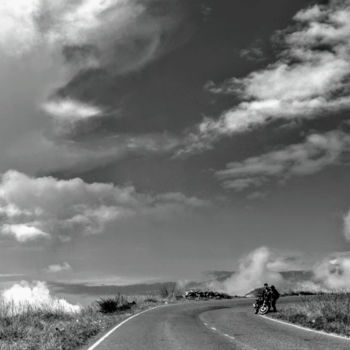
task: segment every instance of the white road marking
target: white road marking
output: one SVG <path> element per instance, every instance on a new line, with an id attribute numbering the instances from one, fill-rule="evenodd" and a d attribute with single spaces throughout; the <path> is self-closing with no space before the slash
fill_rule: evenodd
<path id="1" fill-rule="evenodd" d="M 217 332 L 228 338 L 232 340 L 235 340 L 235 337 L 225 333 L 221 333 L 221 332 L 217 330 L 218 329 L 214 327 L 210 327 L 207 322 L 203 322 L 203 324 L 212 330 Z"/>
<path id="2" fill-rule="evenodd" d="M 224 337 L 225 336 L 233 340 L 235 340 L 235 337 L 231 336 L 228 334 L 224 333 Z"/>
<path id="3" fill-rule="evenodd" d="M 336 338 L 344 340 L 350 341 L 350 337 L 348 337 L 332 333 L 328 333 L 326 332 L 313 329 L 309 328 L 294 324 L 289 322 L 283 321 L 269 317 L 260 315 L 260 317 L 261 317 L 268 320 L 292 327 L 297 328 L 301 330 L 318 334 L 325 336 L 333 337 Z"/>
<path id="4" fill-rule="evenodd" d="M 154 307 L 143 311 L 133 315 L 123 321 L 117 325 L 108 332 L 103 336 L 95 343 L 86 350 L 93 350 L 97 348 L 100 344 L 114 332 L 123 325 L 132 319 L 141 315 L 149 311 L 157 309 L 168 305 L 162 305 L 160 306 Z"/>

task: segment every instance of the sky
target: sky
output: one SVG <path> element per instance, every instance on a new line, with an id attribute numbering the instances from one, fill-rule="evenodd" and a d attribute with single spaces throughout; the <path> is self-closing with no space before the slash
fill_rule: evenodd
<path id="1" fill-rule="evenodd" d="M 331 274 L 335 263 L 347 270 L 350 265 L 350 210 L 348 158 L 350 147 L 350 0 L 313 1 L 309 0 L 219 0 L 63 0 L 55 5 L 42 0 L 3 0 L 0 5 L 0 268 L 0 281 L 5 287 L 18 280 L 92 284 L 124 284 L 149 281 L 199 279 L 205 271 L 240 270 L 249 257 L 263 256 L 262 262 L 275 270 L 306 269 L 321 266 Z"/>

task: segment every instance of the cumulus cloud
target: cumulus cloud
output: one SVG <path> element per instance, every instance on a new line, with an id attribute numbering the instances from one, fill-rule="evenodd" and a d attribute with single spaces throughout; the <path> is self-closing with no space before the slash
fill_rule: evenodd
<path id="1" fill-rule="evenodd" d="M 36 282 L 31 284 L 23 280 L 20 284 L 16 284 L 1 293 L 2 301 L 7 308 L 10 314 L 19 314 L 24 313 L 29 310 L 47 310 L 58 311 L 68 313 L 78 313 L 82 308 L 78 305 L 73 305 L 69 303 L 64 299 L 56 298 L 51 295 L 47 285 L 43 282 Z"/>
<path id="2" fill-rule="evenodd" d="M 39 228 L 36 226 L 40 226 L 40 224 L 34 222 L 32 223 L 28 222 L 30 223 L 22 224 L 6 224 L 2 225 L 2 227 L 1 232 L 5 235 L 9 235 L 15 237 L 16 240 L 22 243 L 29 241 L 35 240 L 39 238 L 49 238 L 50 236 L 48 233 L 44 232 Z"/>
<path id="3" fill-rule="evenodd" d="M 197 129 L 188 135 L 188 146 L 178 154 L 184 154 L 204 150 L 211 147 L 213 143 L 222 137 L 246 131 L 274 120 L 292 120 L 296 118 L 310 119 L 332 112 L 350 108 L 349 86 L 350 64 L 350 6 L 347 0 L 340 1 L 334 0 L 327 5 L 315 5 L 311 8 L 299 11 L 294 18 L 296 24 L 296 29 L 284 33 L 283 43 L 285 48 L 280 54 L 280 58 L 274 63 L 261 70 L 255 71 L 242 78 L 233 78 L 227 81 L 221 86 L 211 85 L 211 89 L 216 93 L 226 93 L 238 95 L 242 101 L 237 105 L 222 114 L 218 120 L 207 118 L 195 128 Z"/>
<path id="4" fill-rule="evenodd" d="M 103 110 L 96 106 L 90 104 L 84 103 L 71 99 L 63 99 L 61 100 L 49 101 L 43 104 L 42 109 L 47 113 L 59 121 L 76 122 L 74 121 L 85 120 L 91 118 L 100 116 L 103 114 Z"/>
<path id="5" fill-rule="evenodd" d="M 225 188 L 240 191 L 250 188 L 258 187 L 276 178 L 281 179 L 286 179 L 292 176 L 308 175 L 317 172 L 330 165 L 341 161 L 342 155 L 350 150 L 350 135 L 340 131 L 333 131 L 323 134 L 310 134 L 303 143 L 296 144 L 287 146 L 283 148 L 254 157 L 249 158 L 241 162 L 234 162 L 227 164 L 226 169 L 216 172 L 217 178 L 221 180 Z"/>
<path id="6" fill-rule="evenodd" d="M 46 270 L 47 272 L 52 273 L 57 273 L 61 272 L 68 271 L 72 270 L 72 268 L 68 262 L 64 262 L 61 264 L 53 264 L 48 266 Z"/>
<path id="7" fill-rule="evenodd" d="M 15 2 L 11 1 L 2 1 L 0 5 L 0 15 L 2 19 L 1 24 L 0 47 L 3 49 L 0 51 L 12 54 L 20 54 L 32 48 L 37 42 L 38 38 L 36 26 L 33 19 L 40 13 L 40 0 L 20 0 Z"/>
<path id="8" fill-rule="evenodd" d="M 209 202 L 193 197 L 187 197 L 180 193 L 171 193 L 159 194 L 154 196 L 137 193 L 134 187 L 120 187 L 105 183 L 87 183 L 78 178 L 67 180 L 59 180 L 53 177 L 31 177 L 16 171 L 8 171 L 2 176 L 0 184 L 0 197 L 1 233 L 5 235 L 11 235 L 22 243 L 30 240 L 55 236 L 65 241 L 73 235 L 83 234 L 87 235 L 96 234 L 103 232 L 107 224 L 114 223 L 138 216 L 165 217 L 175 213 L 207 206 Z"/>
<path id="9" fill-rule="evenodd" d="M 92 0 L 74 1 L 65 0 L 58 2 L 48 2 L 44 0 L 22 0 L 15 2 L 8 0 L 3 0 L 0 6 L 0 15 L 2 19 L 0 27 L 0 49 L 6 54 L 14 56 L 22 55 L 43 47 L 54 51 L 64 49 L 65 58 L 70 61 L 74 61 L 77 57 L 89 67 L 97 67 L 101 65 L 111 64 L 121 72 L 137 69 L 154 58 L 161 49 L 161 36 L 176 23 L 162 12 L 149 12 L 147 8 L 158 1 L 152 0 L 142 2 L 135 0 L 112 0 L 96 1 Z M 116 52 L 120 54 L 116 57 L 112 55 Z"/>
<path id="10" fill-rule="evenodd" d="M 109 137 L 114 131 L 102 127 L 98 130 L 102 118 L 110 118 L 120 108 L 107 106 L 108 102 L 97 102 L 90 100 L 83 94 L 61 91 L 78 76 L 84 75 L 88 70 L 103 72 L 112 80 L 131 72 L 142 68 L 172 48 L 175 42 L 167 39 L 173 32 L 182 17 L 176 0 L 171 0 L 165 3 L 160 0 L 106 0 L 100 1 L 82 0 L 51 2 L 43 0 L 21 0 L 17 2 L 5 0 L 0 3 L 0 49 L 1 53 L 0 68 L 0 79 L 6 92 L 0 99 L 3 113 L 0 131 L 0 172 L 13 168 L 32 173 L 81 168 L 90 168 L 118 160 L 133 152 L 143 154 L 149 152 L 167 152 L 179 142 L 174 136 L 150 131 L 146 133 L 114 133 L 113 137 Z M 84 88 L 92 82 L 84 82 Z"/>

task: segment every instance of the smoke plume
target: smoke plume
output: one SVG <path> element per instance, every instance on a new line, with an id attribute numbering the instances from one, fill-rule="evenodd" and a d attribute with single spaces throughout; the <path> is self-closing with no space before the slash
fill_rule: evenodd
<path id="1" fill-rule="evenodd" d="M 211 288 L 224 291 L 232 295 L 244 295 L 252 291 L 257 288 L 261 288 L 264 283 L 275 284 L 280 292 L 319 292 L 350 291 L 350 252 L 334 253 L 328 256 L 312 262 L 306 260 L 303 256 L 296 254 L 294 256 L 281 253 L 276 253 L 265 247 L 260 247 L 241 259 L 239 265 L 238 270 L 228 278 L 222 282 L 215 280 L 206 285 Z"/>
<path id="2" fill-rule="evenodd" d="M 23 281 L 21 283 L 17 284 L 2 292 L 2 303 L 9 314 L 14 315 L 24 313 L 33 310 L 38 311 L 42 310 L 49 311 L 55 311 L 67 313 L 78 313 L 82 308 L 78 305 L 73 305 L 69 303 L 64 299 L 60 299 L 52 296 L 47 286 L 44 282 L 37 282 L 33 284 Z"/>
<path id="3" fill-rule="evenodd" d="M 265 282 L 278 284 L 278 283 L 282 282 L 283 278 L 280 273 L 272 270 L 269 266 L 272 256 L 271 251 L 266 247 L 262 247 L 255 250 L 242 259 L 239 264 L 239 271 L 223 282 L 223 289 L 230 293 L 230 294 L 243 295 L 256 288 L 262 286 Z"/>

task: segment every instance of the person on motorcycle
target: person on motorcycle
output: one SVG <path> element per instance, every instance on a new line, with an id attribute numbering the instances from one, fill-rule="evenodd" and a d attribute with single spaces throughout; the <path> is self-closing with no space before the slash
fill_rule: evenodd
<path id="1" fill-rule="evenodd" d="M 279 292 L 277 290 L 273 284 L 270 288 L 271 294 L 271 306 L 273 310 L 273 312 L 277 312 L 276 305 L 276 303 L 278 299 L 280 296 Z"/>
<path id="2" fill-rule="evenodd" d="M 255 314 L 258 314 L 260 308 L 264 303 L 265 302 L 270 305 L 271 296 L 271 292 L 269 287 L 267 283 L 264 283 L 264 287 L 258 290 L 257 299 L 255 305 L 254 303 L 255 310 Z"/>
<path id="3" fill-rule="evenodd" d="M 269 310 L 272 305 L 272 291 L 270 286 L 266 283 L 264 283 L 264 288 L 262 294 L 263 300 L 265 300 L 266 304 L 269 305 Z"/>
<path id="4" fill-rule="evenodd" d="M 262 297 L 265 299 L 269 300 L 271 296 L 271 290 L 267 283 L 264 283 L 264 287 L 262 293 Z"/>

